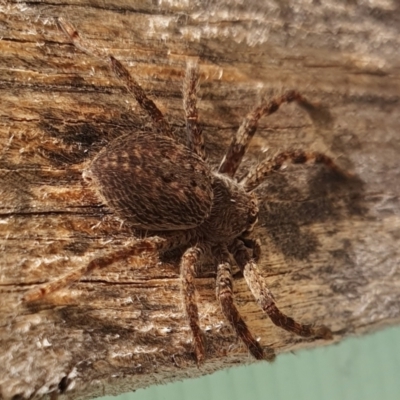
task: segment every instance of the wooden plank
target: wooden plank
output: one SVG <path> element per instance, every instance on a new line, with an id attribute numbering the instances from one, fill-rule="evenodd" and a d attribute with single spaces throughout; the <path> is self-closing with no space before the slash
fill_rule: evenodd
<path id="1" fill-rule="evenodd" d="M 101 148 L 121 134 L 151 129 L 146 117 L 103 62 L 76 50 L 54 23 L 54 16 L 68 17 L 84 37 L 122 61 L 169 119 L 182 143 L 185 139 L 181 89 L 187 57 L 198 57 L 202 77 L 199 110 L 211 164 L 217 167 L 230 140 L 246 113 L 262 99 L 286 89 L 296 89 L 319 107 L 311 115 L 291 103 L 269 118 L 263 119 L 238 175 L 242 174 L 260 160 L 288 148 L 310 149 L 331 155 L 341 167 L 355 174 L 353 179 L 339 180 L 321 167 L 290 166 L 267 181 L 256 191 L 263 207 L 256 233 L 261 240 L 263 251 L 260 266 L 280 308 L 300 321 L 324 323 L 333 329 L 335 342 L 346 336 L 370 331 L 399 322 L 399 275 L 400 195 L 399 74 L 400 9 L 382 0 L 371 3 L 291 1 L 242 7 L 238 1 L 190 6 L 184 2 L 148 3 L 117 0 L 110 2 L 78 2 L 0 3 L 0 297 L 0 397 L 22 399 L 64 392 L 66 398 L 81 399 L 130 391 L 149 385 L 206 374 L 222 368 L 253 361 L 224 320 L 216 300 L 213 268 L 202 268 L 196 281 L 201 325 L 207 336 L 207 362 L 198 369 L 194 361 L 191 334 L 182 308 L 177 254 L 167 257 L 145 256 L 114 264 L 32 305 L 19 301 L 25 291 L 79 267 L 99 255 L 124 247 L 132 241 L 132 232 L 103 205 L 80 175 L 84 167 Z M 242 278 L 235 279 L 235 301 L 250 328 L 264 346 L 271 346 L 279 353 L 328 343 L 301 339 L 276 328 L 258 308 Z"/>

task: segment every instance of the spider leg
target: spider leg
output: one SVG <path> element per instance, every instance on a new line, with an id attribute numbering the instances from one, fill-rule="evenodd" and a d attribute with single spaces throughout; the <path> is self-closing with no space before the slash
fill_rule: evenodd
<path id="1" fill-rule="evenodd" d="M 270 115 L 278 110 L 281 104 L 288 102 L 296 101 L 300 103 L 309 103 L 296 91 L 289 91 L 281 96 L 274 98 L 268 102 L 261 105 L 251 111 L 244 119 L 232 141 L 219 167 L 218 172 L 223 173 L 231 177 L 234 176 L 240 164 L 249 144 L 257 129 L 259 119 L 264 116 Z"/>
<path id="2" fill-rule="evenodd" d="M 109 54 L 104 51 L 94 47 L 83 40 L 72 24 L 60 17 L 56 20 L 58 25 L 66 35 L 76 48 L 92 56 L 94 56 L 110 63 L 111 69 L 114 73 L 123 83 L 129 92 L 133 94 L 140 106 L 147 114 L 151 119 L 156 130 L 158 133 L 174 138 L 172 130 L 162 113 L 151 99 L 148 98 L 145 92 L 136 80 L 131 76 L 129 72 L 122 64 L 122 63 Z"/>
<path id="3" fill-rule="evenodd" d="M 198 246 L 193 246 L 186 250 L 182 257 L 181 262 L 180 272 L 182 283 L 182 289 L 185 308 L 189 323 L 194 339 L 195 353 L 197 364 L 199 365 L 204 361 L 205 355 L 205 346 L 203 334 L 200 328 L 199 321 L 198 309 L 195 297 L 195 287 L 194 283 L 195 275 L 195 265 L 203 252 L 202 248 Z"/>
<path id="4" fill-rule="evenodd" d="M 325 339 L 332 339 L 332 333 L 330 329 L 323 325 L 302 324 L 281 312 L 276 305 L 275 301 L 272 294 L 263 281 L 256 264 L 249 256 L 243 244 L 239 239 L 235 243 L 235 248 L 233 254 L 236 261 L 243 272 L 244 277 L 254 297 L 261 308 L 269 317 L 274 324 L 288 331 L 303 337 L 317 337 Z"/>
<path id="5" fill-rule="evenodd" d="M 251 354 L 258 360 L 265 359 L 272 362 L 275 358 L 275 354 L 273 349 L 268 348 L 268 352 L 266 355 L 263 349 L 257 340 L 253 336 L 249 330 L 245 322 L 242 318 L 233 301 L 233 289 L 231 267 L 230 263 L 228 261 L 219 263 L 217 270 L 216 289 L 216 295 L 219 300 L 223 314 L 246 346 Z"/>
<path id="6" fill-rule="evenodd" d="M 285 162 L 289 161 L 294 164 L 303 164 L 307 163 L 324 164 L 328 168 L 339 175 L 348 177 L 352 175 L 339 168 L 333 160 L 328 156 L 319 152 L 308 152 L 301 150 L 295 150 L 293 151 L 286 151 L 280 153 L 272 159 L 265 160 L 261 162 L 246 175 L 240 182 L 247 192 L 251 191 L 257 187 L 272 173 L 281 169 Z"/>
<path id="7" fill-rule="evenodd" d="M 62 288 L 67 286 L 80 279 L 81 277 L 90 273 L 96 269 L 104 268 L 117 261 L 125 259 L 131 256 L 136 256 L 146 252 L 151 253 L 168 250 L 176 246 L 176 243 L 172 237 L 166 239 L 155 236 L 139 240 L 131 246 L 94 259 L 87 264 L 70 272 L 67 274 L 57 279 L 44 284 L 25 293 L 22 299 L 23 301 L 30 302 L 38 300 Z M 184 238 L 180 241 L 183 242 Z"/>
<path id="8" fill-rule="evenodd" d="M 204 140 L 201 129 L 198 123 L 198 112 L 196 104 L 197 102 L 197 95 L 199 83 L 199 72 L 197 64 L 190 62 L 187 65 L 183 91 L 183 103 L 185 114 L 186 126 L 187 132 L 188 146 L 192 151 L 198 155 L 204 160 L 206 160 L 206 155 L 204 147 Z"/>

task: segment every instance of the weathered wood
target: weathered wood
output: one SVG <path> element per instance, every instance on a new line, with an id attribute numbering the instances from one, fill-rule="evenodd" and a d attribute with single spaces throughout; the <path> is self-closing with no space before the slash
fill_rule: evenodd
<path id="1" fill-rule="evenodd" d="M 184 141 L 181 87 L 187 56 L 198 57 L 202 76 L 200 111 L 211 162 L 216 165 L 245 113 L 262 98 L 287 88 L 295 88 L 320 107 L 308 114 L 294 105 L 285 105 L 277 114 L 263 120 L 240 173 L 262 158 L 290 146 L 327 152 L 344 168 L 354 173 L 354 179 L 339 180 L 321 167 L 290 167 L 272 177 L 257 191 L 263 203 L 257 235 L 263 240 L 262 271 L 282 310 L 300 320 L 327 324 L 335 333 L 335 340 L 398 323 L 400 316 L 399 238 L 400 234 L 400 125 L 399 121 L 400 9 L 394 1 L 315 1 L 255 2 L 247 7 L 235 0 L 224 3 L 152 2 L 117 1 L 109 2 L 0 2 L 0 327 L 0 398 L 34 398 L 62 390 L 67 398 L 80 399 L 125 392 L 157 383 L 205 374 L 234 364 L 254 362 L 223 319 L 215 298 L 214 279 L 209 270 L 200 271 L 197 283 L 201 321 L 208 343 L 208 361 L 198 369 L 193 359 L 190 332 L 182 311 L 176 253 L 162 260 L 148 256 L 119 262 L 33 305 L 18 301 L 26 290 L 69 271 L 99 255 L 126 245 L 132 239 L 130 231 L 101 204 L 83 180 L 80 173 L 90 158 L 110 140 L 126 132 L 150 127 L 143 114 L 103 63 L 77 51 L 55 25 L 53 17 L 62 15 L 75 24 L 83 36 L 123 61 L 164 112 Z M 278 353 L 327 343 L 300 339 L 275 327 L 258 309 L 241 277 L 235 281 L 235 297 L 240 311 L 263 345 L 273 346 Z"/>

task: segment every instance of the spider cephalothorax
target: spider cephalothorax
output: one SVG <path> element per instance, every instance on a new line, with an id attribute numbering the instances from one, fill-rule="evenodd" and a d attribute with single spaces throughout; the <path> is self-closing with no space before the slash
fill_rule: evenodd
<path id="1" fill-rule="evenodd" d="M 253 190 L 271 174 L 280 169 L 285 162 L 300 163 L 310 162 L 321 163 L 334 170 L 340 171 L 329 157 L 318 152 L 292 151 L 282 152 L 272 159 L 263 161 L 255 167 L 238 183 L 235 179 L 235 174 L 261 117 L 276 112 L 282 103 L 295 101 L 304 105 L 310 105 L 298 92 L 290 91 L 257 107 L 246 116 L 218 169 L 214 171 L 208 164 L 205 153 L 202 133 L 198 123 L 196 96 L 199 78 L 197 65 L 188 63 L 184 87 L 184 106 L 188 142 L 187 146 L 178 143 L 169 125 L 159 110 L 123 65 L 112 56 L 103 53 L 83 42 L 76 30 L 66 21 L 59 19 L 58 24 L 77 48 L 108 61 L 117 77 L 122 81 L 151 119 L 154 127 L 153 133 L 131 133 L 117 138 L 100 151 L 83 174 L 84 179 L 90 183 L 104 203 L 124 221 L 138 231 L 145 231 L 146 235 L 128 248 L 94 259 L 87 265 L 69 275 L 30 291 L 24 296 L 27 301 L 35 300 L 76 280 L 84 274 L 122 259 L 145 252 L 163 252 L 180 247 L 183 252 L 180 263 L 183 299 L 188 320 L 194 339 L 194 349 L 197 362 L 201 364 L 206 354 L 203 335 L 200 328 L 194 285 L 195 265 L 204 253 L 211 255 L 216 266 L 216 290 L 223 314 L 255 358 L 273 360 L 275 351 L 267 347 L 263 348 L 250 332 L 233 302 L 231 262 L 233 256 L 257 302 L 276 325 L 304 337 L 314 336 L 329 339 L 332 332 L 325 326 L 303 325 L 284 315 L 277 307 L 272 295 L 258 273 L 256 259 L 260 252 L 258 242 L 249 236 L 258 218 L 258 202 Z"/>

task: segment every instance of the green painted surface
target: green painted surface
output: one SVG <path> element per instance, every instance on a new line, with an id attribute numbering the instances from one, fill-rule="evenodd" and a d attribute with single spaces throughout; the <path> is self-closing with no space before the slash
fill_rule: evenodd
<path id="1" fill-rule="evenodd" d="M 201 378 L 161 386 L 157 386 L 116 397 L 104 397 L 100 400 L 179 400 L 183 399 L 198 400 L 265 400 L 400 400 L 400 328 L 396 327 L 365 337 L 348 339 L 338 345 L 290 354 L 281 355 L 274 364 L 261 363 L 251 366 L 234 368 Z"/>

